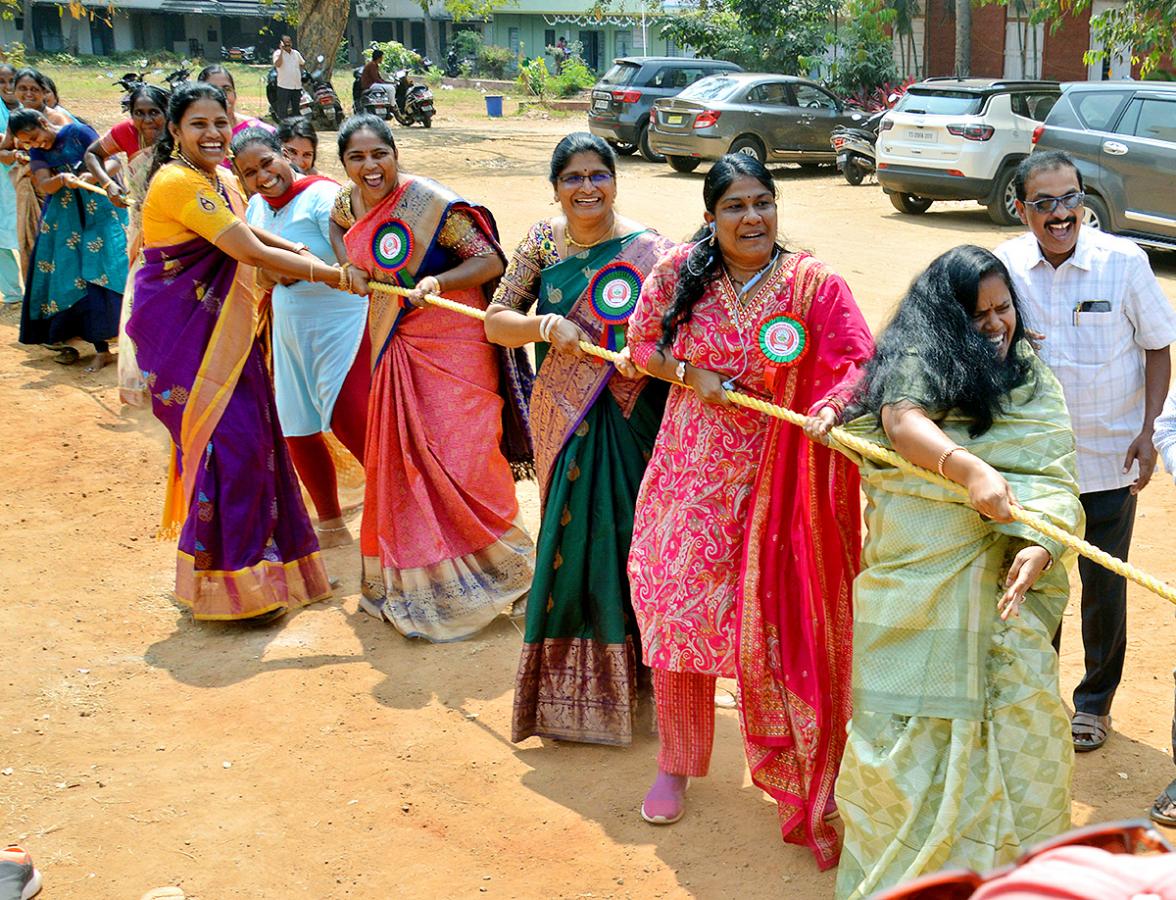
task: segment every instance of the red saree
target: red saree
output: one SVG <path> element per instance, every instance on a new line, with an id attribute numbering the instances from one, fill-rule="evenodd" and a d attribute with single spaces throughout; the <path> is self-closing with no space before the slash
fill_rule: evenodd
<path id="1" fill-rule="evenodd" d="M 737 615 L 738 649 L 737 662 L 744 740 L 753 782 L 777 800 L 784 841 L 809 846 L 823 870 L 836 864 L 840 848 L 837 836 L 825 819 L 846 737 L 846 726 L 851 714 L 852 582 L 859 568 L 860 544 L 859 471 L 845 456 L 808 440 L 799 428 L 773 419 L 751 501 Z M 843 410 L 874 347 L 869 330 L 844 281 L 810 257 L 797 265 L 790 314 L 804 320 L 809 346 L 797 365 L 779 370 L 774 380 L 774 403 L 810 414 L 827 405 Z"/>

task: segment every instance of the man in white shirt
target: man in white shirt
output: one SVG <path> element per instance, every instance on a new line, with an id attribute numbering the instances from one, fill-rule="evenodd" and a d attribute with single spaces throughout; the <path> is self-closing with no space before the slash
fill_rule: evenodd
<path id="1" fill-rule="evenodd" d="M 1030 232 L 1001 245 L 995 251 L 1009 269 L 1029 327 L 1041 334 L 1039 354 L 1061 383 L 1075 433 L 1080 496 L 1087 517 L 1086 540 L 1123 560 L 1128 556 L 1137 498 L 1154 471 L 1153 425 L 1163 406 L 1171 374 L 1169 344 L 1176 340 L 1176 315 L 1152 273 L 1146 254 L 1130 241 L 1082 226 L 1084 193 L 1081 176 L 1068 154 L 1051 151 L 1031 154 L 1019 167 L 1015 179 L 1018 211 Z M 1110 730 L 1110 707 L 1121 678 L 1126 647 L 1126 580 L 1083 558 L 1079 560 L 1085 676 L 1074 692 L 1073 741 L 1078 752 L 1101 748 Z"/>
<path id="2" fill-rule="evenodd" d="M 273 54 L 272 63 L 277 73 L 276 84 L 275 112 L 279 121 L 299 115 L 302 83 L 302 71 L 305 61 L 302 55 L 292 47 L 292 38 L 288 35 L 282 35 L 278 49 Z"/>

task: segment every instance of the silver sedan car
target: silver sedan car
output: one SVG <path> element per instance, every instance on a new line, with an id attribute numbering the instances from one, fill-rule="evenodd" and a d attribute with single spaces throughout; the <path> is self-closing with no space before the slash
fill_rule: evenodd
<path id="1" fill-rule="evenodd" d="M 724 73 L 699 80 L 675 97 L 659 99 L 651 110 L 648 142 L 677 172 L 691 172 L 704 160 L 716 160 L 728 153 L 744 153 L 766 163 L 796 162 L 806 166 L 835 163 L 836 158 L 829 137 L 836 126 L 858 124 L 867 117 L 863 111 L 847 110 L 842 102 L 822 86 L 800 77 L 758 73 Z"/>

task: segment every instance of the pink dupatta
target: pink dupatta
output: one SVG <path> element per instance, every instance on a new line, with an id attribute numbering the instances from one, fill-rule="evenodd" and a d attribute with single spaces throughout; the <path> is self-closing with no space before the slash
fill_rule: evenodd
<path id="1" fill-rule="evenodd" d="M 837 835 L 826 820 L 851 712 L 852 582 L 859 568 L 861 540 L 858 470 L 849 460 L 827 447 L 810 442 L 799 428 L 774 419 L 765 444 L 763 464 L 752 494 L 739 596 L 737 665 L 745 746 L 753 781 L 777 801 L 784 841 L 809 846 L 822 870 L 836 864 L 840 849 Z M 811 415 L 827 404 L 842 412 L 873 349 L 871 334 L 845 282 L 809 256 L 796 265 L 791 313 L 804 321 L 809 346 L 797 365 L 779 371 L 774 384 L 774 402 Z"/>

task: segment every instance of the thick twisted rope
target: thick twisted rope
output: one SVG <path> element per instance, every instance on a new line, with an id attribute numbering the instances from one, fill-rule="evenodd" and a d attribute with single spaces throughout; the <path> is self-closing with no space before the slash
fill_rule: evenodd
<path id="1" fill-rule="evenodd" d="M 105 198 L 109 199 L 109 195 L 105 189 L 81 180 L 75 176 L 69 176 L 64 181 L 65 185 L 70 188 L 85 190 L 100 195 Z M 123 202 L 128 206 L 132 206 L 136 205 L 134 200 L 129 197 L 124 197 Z"/>
<path id="2" fill-rule="evenodd" d="M 1012 506 L 1011 512 L 1013 519 L 1119 575 L 1176 604 L 1176 591 L 1164 582 L 1127 562 L 1120 560 L 1083 539 L 1020 507 Z M 835 425 L 828 434 L 831 439 L 845 448 L 930 482 L 955 495 L 966 499 L 969 495 L 963 487 L 933 472 L 912 463 L 897 453 L 874 442 L 856 436 Z M 725 391 L 731 403 L 802 427 L 808 417 L 794 411 L 736 391 Z M 483 321 L 487 312 L 436 295 L 426 294 L 423 299 L 428 304 Z M 609 362 L 616 362 L 622 356 L 599 346 L 580 340 L 580 349 L 587 354 Z M 377 282 L 370 282 L 369 287 L 376 291 L 399 296 L 411 294 L 410 290 Z"/>

